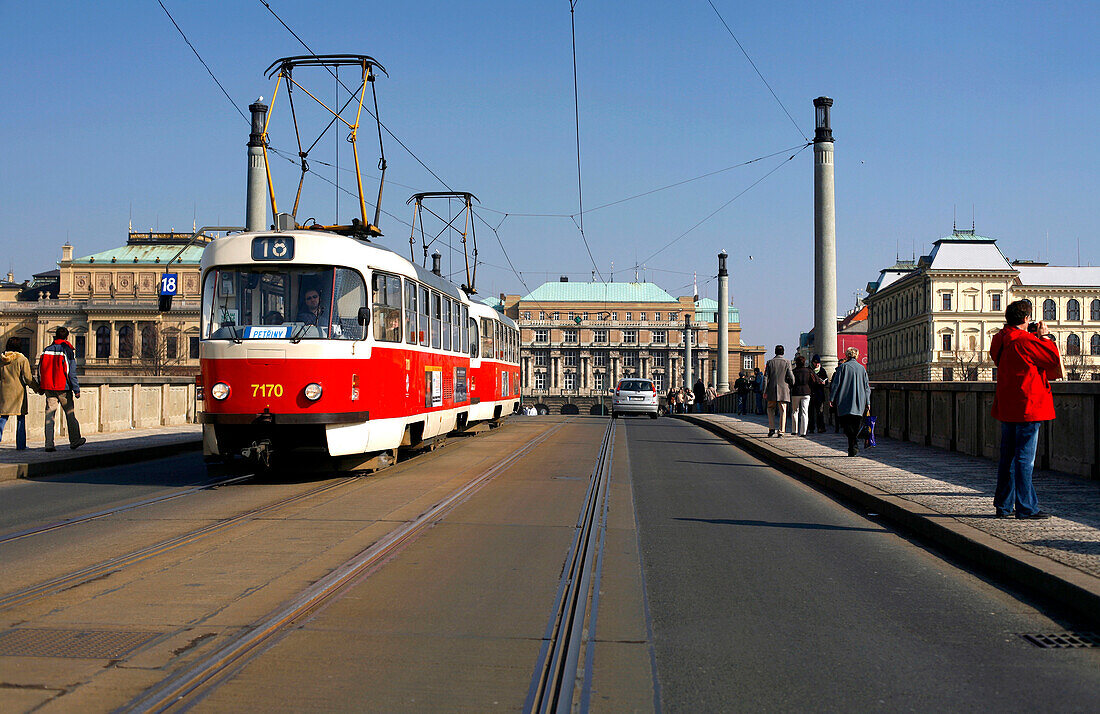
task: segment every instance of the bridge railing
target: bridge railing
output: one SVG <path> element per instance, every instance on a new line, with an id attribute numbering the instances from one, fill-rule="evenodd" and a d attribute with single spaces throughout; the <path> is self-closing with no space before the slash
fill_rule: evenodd
<path id="1" fill-rule="evenodd" d="M 992 459 L 998 459 L 1000 443 L 1000 423 L 991 416 L 995 385 L 991 382 L 872 382 L 872 414 L 877 417 L 876 432 L 893 438 Z M 1057 419 L 1044 423 L 1040 431 L 1036 460 L 1036 468 L 1057 470 L 1100 480 L 1100 382 L 1079 382 L 1060 381 L 1051 383 Z M 717 412 L 734 413 L 734 394 L 719 396 Z"/>

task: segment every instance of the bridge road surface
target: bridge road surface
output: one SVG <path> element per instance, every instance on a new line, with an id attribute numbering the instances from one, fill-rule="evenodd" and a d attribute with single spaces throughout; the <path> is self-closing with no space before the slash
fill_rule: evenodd
<path id="1" fill-rule="evenodd" d="M 259 508 L 273 509 L 127 568 L 0 609 L 0 711 L 106 711 L 129 706 L 148 689 L 203 659 L 353 555 L 525 443 L 547 436 L 438 521 L 187 702 L 194 710 L 513 711 L 523 708 L 606 418 L 515 418 L 507 428 L 462 440 L 371 477 L 346 481 L 329 476 L 239 483 L 0 544 L 0 596 L 87 565 Z M 991 710 L 1096 711 L 1100 706 L 1100 650 L 1040 650 L 1014 633 L 1072 631 L 1074 625 L 976 577 L 686 422 L 629 418 L 617 420 L 590 703 L 592 711 Z M 0 489 L 6 513 L 1 534 L 204 479 L 205 472 L 193 456 L 147 463 L 148 479 L 165 485 L 122 488 L 134 479 L 101 471 Z M 4 634 L 22 628 L 143 631 L 157 637 L 119 659 L 2 655 Z"/>

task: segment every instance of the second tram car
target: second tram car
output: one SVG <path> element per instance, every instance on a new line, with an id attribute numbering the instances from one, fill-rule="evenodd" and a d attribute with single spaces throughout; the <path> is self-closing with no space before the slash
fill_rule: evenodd
<path id="1" fill-rule="evenodd" d="M 412 446 L 478 422 L 497 419 L 516 410 L 519 400 L 519 333 L 514 322 L 492 307 L 476 301 L 451 282 L 379 245 L 322 230 L 230 234 L 209 244 L 203 254 L 200 358 L 204 455 L 213 456 L 248 455 L 267 463 L 291 451 L 380 459 L 384 465 L 400 446 Z"/>

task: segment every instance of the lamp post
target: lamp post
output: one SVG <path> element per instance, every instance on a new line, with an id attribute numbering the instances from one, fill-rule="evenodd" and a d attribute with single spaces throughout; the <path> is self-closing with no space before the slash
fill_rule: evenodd
<path id="1" fill-rule="evenodd" d="M 246 231 L 263 231 L 267 229 L 266 213 L 267 201 L 267 177 L 264 156 L 264 141 L 263 134 L 269 107 L 263 103 L 262 97 L 248 107 L 251 114 L 251 130 L 248 145 L 248 158 L 246 208 Z"/>
<path id="2" fill-rule="evenodd" d="M 729 342 L 728 338 L 729 320 L 728 273 L 726 263 L 728 255 L 723 251 L 718 254 L 719 263 L 718 278 L 718 349 L 717 382 L 716 391 L 718 395 L 726 394 L 730 391 L 729 378 Z"/>
<path id="3" fill-rule="evenodd" d="M 832 135 L 830 115 L 833 99 L 826 97 L 819 97 L 813 100 L 815 112 L 814 165 L 815 270 L 814 331 L 822 366 L 830 375 L 837 365 L 837 322 L 834 169 L 834 140 Z"/>

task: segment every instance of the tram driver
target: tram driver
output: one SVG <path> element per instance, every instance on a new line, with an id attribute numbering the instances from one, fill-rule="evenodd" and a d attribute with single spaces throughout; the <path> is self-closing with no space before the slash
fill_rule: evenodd
<path id="1" fill-rule="evenodd" d="M 324 303 L 321 299 L 321 295 L 319 290 L 315 288 L 308 288 L 305 292 L 303 298 L 303 306 L 297 317 L 297 321 L 306 325 L 326 327 L 329 321 L 329 317 Z"/>

